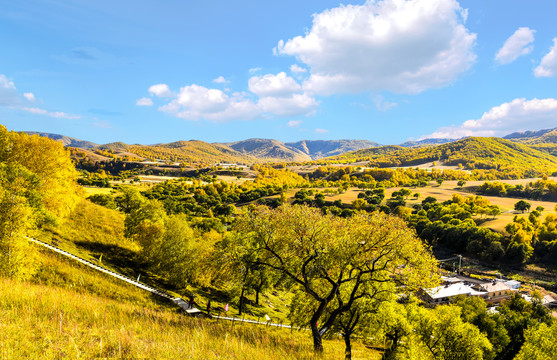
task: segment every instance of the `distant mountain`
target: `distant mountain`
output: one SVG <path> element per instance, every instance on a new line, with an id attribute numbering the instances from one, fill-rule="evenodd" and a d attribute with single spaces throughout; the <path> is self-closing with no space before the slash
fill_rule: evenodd
<path id="1" fill-rule="evenodd" d="M 456 139 L 434 138 L 427 138 L 429 139 L 425 139 L 417 141 L 407 141 L 401 144 L 400 145 L 400 146 L 405 147 L 415 147 L 426 146 L 443 144 L 448 143 L 455 141 L 456 141 Z"/>
<path id="2" fill-rule="evenodd" d="M 512 133 L 503 137 L 505 139 L 509 139 L 509 140 L 525 142 L 537 139 L 538 138 L 542 138 L 546 135 L 550 133 L 554 133 L 557 131 L 557 127 L 552 129 L 548 129 L 536 131 L 532 131 L 518 132 Z M 555 142 L 555 137 L 552 141 Z M 546 142 L 545 140 L 540 142 Z"/>
<path id="3" fill-rule="evenodd" d="M 292 161 L 296 162 L 311 161 L 312 159 L 310 155 L 298 149 L 290 147 L 280 141 L 271 139 L 250 139 L 242 141 L 222 144 L 240 153 L 258 158 L 259 159 L 263 159 L 271 161 Z"/>
<path id="4" fill-rule="evenodd" d="M 269 139 L 249 139 L 243 141 L 227 143 L 223 144 L 241 153 L 270 161 L 287 161 L 298 162 L 309 161 L 325 157 L 332 156 L 352 151 L 379 146 L 378 143 L 365 140 L 304 140 L 296 142 L 284 143 L 277 140 Z"/>
<path id="5" fill-rule="evenodd" d="M 61 141 L 64 147 L 73 147 L 85 149 L 90 149 L 99 145 L 91 142 L 78 139 L 62 135 L 42 132 L 24 131 L 30 135 L 38 135 L 42 137 L 47 137 L 57 141 Z"/>
<path id="6" fill-rule="evenodd" d="M 381 146 L 379 143 L 366 140 L 350 140 L 343 139 L 339 140 L 304 140 L 292 143 L 285 143 L 285 145 L 291 148 L 296 149 L 311 157 L 311 159 L 316 159 L 338 155 L 343 153 Z"/>

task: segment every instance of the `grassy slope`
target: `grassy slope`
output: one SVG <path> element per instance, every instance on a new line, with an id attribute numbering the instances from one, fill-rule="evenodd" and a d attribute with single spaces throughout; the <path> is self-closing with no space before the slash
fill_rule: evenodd
<path id="1" fill-rule="evenodd" d="M 248 358 L 260 359 L 267 358 L 286 359 L 313 358 L 309 334 L 303 331 L 297 332 L 206 320 L 198 320 L 183 316 L 165 305 L 154 302 L 146 292 L 114 281 L 80 266 L 72 264 L 54 255 L 43 253 L 43 268 L 34 282 L 20 282 L 0 277 L 0 359 L 96 358 L 100 357 L 141 358 L 243 359 Z M 325 359 L 337 359 L 342 357 L 343 343 L 337 340 L 325 342 Z M 360 346 L 356 349 L 367 358 L 377 354 Z"/>
<path id="2" fill-rule="evenodd" d="M 41 260 L 40 270 L 30 283 L 0 278 L 0 358 L 83 358 L 106 357 L 145 358 L 180 358 L 184 356 L 195 359 L 277 358 L 281 359 L 314 358 L 309 333 L 222 322 L 191 319 L 177 313 L 175 306 L 164 300 L 43 248 L 38 246 Z M 102 265 L 132 276 L 136 273 L 133 253 L 138 250 L 136 245 L 123 239 L 123 216 L 115 212 L 84 201 L 66 222 L 55 229 L 33 235 L 47 241 L 55 241 L 59 246 L 88 259 L 94 260 L 103 255 Z M 325 343 L 325 359 L 337 359 L 343 357 L 344 345 L 339 339 Z M 356 354 L 361 358 L 378 358 L 377 353 L 367 349 L 362 344 L 356 344 Z M 266 306 L 278 303 L 284 294 L 269 294 L 261 299 Z M 142 273 L 142 280 L 161 287 L 161 279 Z M 261 307 L 262 313 L 268 312 L 276 320 L 276 314 L 270 309 Z M 219 303 L 214 301 L 213 308 L 219 307 Z M 236 313 L 232 308 L 228 315 Z"/>

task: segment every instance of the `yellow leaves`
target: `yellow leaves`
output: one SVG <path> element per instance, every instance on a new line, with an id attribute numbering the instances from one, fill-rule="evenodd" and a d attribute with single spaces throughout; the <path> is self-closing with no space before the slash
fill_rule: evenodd
<path id="1" fill-rule="evenodd" d="M 46 209 L 58 217 L 64 217 L 68 215 L 76 204 L 80 201 L 76 184 L 77 172 L 72 163 L 68 153 L 60 142 L 36 135 L 32 136 L 22 133 L 8 132 L 11 144 L 9 151 L 0 158 L 2 162 L 22 165 L 29 170 L 38 176 L 41 182 L 40 191 L 43 203 Z"/>

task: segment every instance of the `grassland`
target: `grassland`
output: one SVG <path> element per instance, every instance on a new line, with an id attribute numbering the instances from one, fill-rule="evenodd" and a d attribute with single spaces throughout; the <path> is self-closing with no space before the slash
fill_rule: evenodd
<path id="1" fill-rule="evenodd" d="M 257 359 L 314 359 L 313 347 L 309 332 L 303 330 L 299 331 L 205 319 L 194 319 L 179 313 L 172 303 L 38 246 L 40 265 L 37 274 L 28 283 L 0 277 L 0 359 L 109 358 L 122 358 Z M 138 246 L 123 237 L 123 215 L 84 201 L 64 223 L 55 228 L 32 235 L 51 242 L 84 258 L 99 262 L 106 267 L 131 276 L 136 275 L 139 268 L 134 256 Z M 288 302 L 289 293 L 272 293 L 262 295 L 262 305 L 258 308 L 260 315 L 268 313 L 274 321 L 286 315 L 285 308 L 276 305 Z M 338 359 L 344 356 L 344 342 L 339 339 L 326 340 L 324 359 Z M 354 349 L 355 358 L 375 359 L 381 356 L 358 342 Z M 143 272 L 140 280 L 164 289 L 164 280 Z M 206 293 L 195 288 L 197 301 L 204 302 Z M 213 301 L 215 313 L 224 306 L 224 301 Z M 229 316 L 237 314 L 234 307 L 230 306 Z"/>
<path id="2" fill-rule="evenodd" d="M 0 277 L 0 359 L 52 359 L 59 358 L 82 359 L 96 358 L 235 359 L 265 359 L 314 359 L 309 333 L 302 331 L 293 331 L 189 318 L 149 299 L 148 293 L 123 285 L 106 283 L 102 275 L 91 273 L 84 269 L 76 269 L 62 260 L 50 257 L 45 263 L 51 270 L 53 266 L 64 269 L 56 274 L 44 274 L 35 282 L 20 282 Z M 337 359 L 343 357 L 344 345 L 340 340 L 326 341 L 324 359 Z M 355 352 L 357 358 L 379 358 L 376 352 L 357 345 Z M 53 283 L 54 276 L 59 277 L 58 284 Z M 64 278 L 63 274 L 72 276 Z"/>

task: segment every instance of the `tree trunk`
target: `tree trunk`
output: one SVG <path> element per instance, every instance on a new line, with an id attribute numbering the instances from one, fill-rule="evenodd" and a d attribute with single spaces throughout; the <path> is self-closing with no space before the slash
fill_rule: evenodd
<path id="1" fill-rule="evenodd" d="M 244 297 L 245 287 L 242 287 L 242 289 L 239 302 L 239 313 L 240 317 L 242 315 L 242 311 L 243 307 Z"/>
<path id="2" fill-rule="evenodd" d="M 259 300 L 260 288 L 257 288 L 256 291 L 256 297 L 255 299 L 256 305 L 259 305 Z"/>
<path id="3" fill-rule="evenodd" d="M 322 337 L 317 326 L 317 322 L 312 322 L 311 325 L 312 337 L 313 335 L 314 351 L 317 353 L 322 353 L 323 351 Z"/>
<path id="4" fill-rule="evenodd" d="M 350 360 L 352 359 L 351 346 L 350 334 L 345 334 L 343 335 L 346 349 L 345 350 L 345 358 L 346 360 Z"/>

